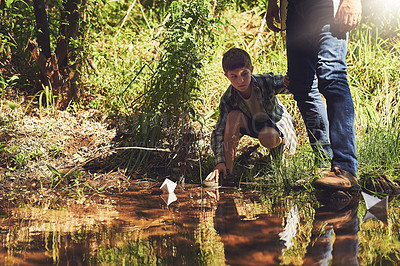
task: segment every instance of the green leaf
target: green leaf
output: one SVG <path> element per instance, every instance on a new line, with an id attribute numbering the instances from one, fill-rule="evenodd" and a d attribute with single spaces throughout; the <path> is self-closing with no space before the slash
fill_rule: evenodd
<path id="1" fill-rule="evenodd" d="M 9 107 L 13 110 L 16 108 L 16 104 L 12 102 L 9 102 L 7 103 Z"/>
<path id="2" fill-rule="evenodd" d="M 56 177 L 60 177 L 61 175 L 61 173 L 56 169 L 50 165 L 46 164 L 47 168 L 51 171 L 55 178 Z"/>
<path id="3" fill-rule="evenodd" d="M 11 4 L 15 1 L 13 0 L 6 0 L 6 4 L 7 8 L 10 8 Z"/>

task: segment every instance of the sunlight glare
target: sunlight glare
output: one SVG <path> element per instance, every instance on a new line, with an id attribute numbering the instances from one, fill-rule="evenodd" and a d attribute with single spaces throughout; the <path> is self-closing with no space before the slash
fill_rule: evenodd
<path id="1" fill-rule="evenodd" d="M 390 13 L 394 15 L 399 15 L 400 4 L 400 0 L 385 0 L 383 1 L 376 1 L 375 3 L 375 7 L 379 9 L 380 12 Z"/>

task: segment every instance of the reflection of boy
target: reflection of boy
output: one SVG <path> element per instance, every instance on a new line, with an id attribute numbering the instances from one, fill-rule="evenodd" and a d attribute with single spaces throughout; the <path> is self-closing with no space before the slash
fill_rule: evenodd
<path id="1" fill-rule="evenodd" d="M 207 177 L 205 181 L 218 183 L 219 175 L 222 171 L 225 179 L 228 173 L 232 173 L 234 157 L 240 138 L 244 135 L 248 135 L 254 138 L 258 138 L 261 144 L 265 147 L 270 149 L 276 147 L 281 144 L 284 138 L 286 145 L 292 154 L 295 152 L 297 142 L 296 135 L 292 122 L 292 118 L 277 98 L 276 94 L 283 92 L 286 88 L 289 82 L 283 76 L 270 73 L 262 75 L 252 75 L 253 67 L 249 54 L 244 50 L 237 48 L 232 48 L 223 55 L 222 64 L 225 75 L 229 80 L 231 84 L 221 98 L 219 108 L 219 118 L 216 126 L 212 134 L 211 145 L 216 158 L 216 165 L 214 169 Z"/>

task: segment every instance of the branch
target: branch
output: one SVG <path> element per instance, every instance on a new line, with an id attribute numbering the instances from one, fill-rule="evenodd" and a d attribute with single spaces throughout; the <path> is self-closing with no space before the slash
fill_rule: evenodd
<path id="1" fill-rule="evenodd" d="M 124 25 L 128 17 L 136 2 L 136 0 L 134 0 L 134 1 L 130 7 L 129 8 L 126 15 L 125 16 L 122 22 L 120 27 L 115 36 L 116 38 L 120 32 L 120 31 Z"/>
<path id="2" fill-rule="evenodd" d="M 259 41 L 260 42 L 262 43 L 263 42 L 262 37 L 263 30 L 266 22 L 266 12 L 263 17 L 262 22 L 258 31 L 258 35 L 253 49 L 256 51 Z"/>

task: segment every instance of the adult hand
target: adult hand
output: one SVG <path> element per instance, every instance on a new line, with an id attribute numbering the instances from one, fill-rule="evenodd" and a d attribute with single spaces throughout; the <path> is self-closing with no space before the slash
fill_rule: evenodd
<path id="1" fill-rule="evenodd" d="M 225 176 L 227 175 L 227 169 L 225 163 L 218 163 L 215 167 L 213 171 L 206 177 L 205 181 L 215 181 L 218 185 L 219 176 L 222 171 L 224 177 Z"/>
<path id="2" fill-rule="evenodd" d="M 288 75 L 287 73 L 284 77 L 283 82 L 284 87 L 287 88 L 290 86 L 290 80 Z"/>
<path id="3" fill-rule="evenodd" d="M 339 24 L 340 30 L 340 31 L 345 32 L 347 32 L 351 30 L 357 26 L 360 22 L 362 9 L 361 0 L 341 0 L 338 10 L 335 17 L 335 24 Z"/>
<path id="4" fill-rule="evenodd" d="M 267 13 L 266 17 L 266 21 L 268 28 L 270 28 L 272 31 L 277 32 L 281 31 L 281 29 L 276 26 L 275 23 L 275 22 L 280 23 L 279 9 L 277 4 L 277 0 L 269 0 L 268 3 Z"/>

